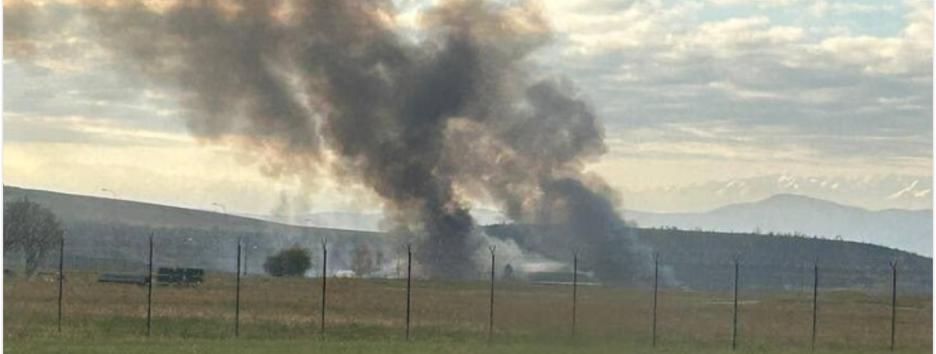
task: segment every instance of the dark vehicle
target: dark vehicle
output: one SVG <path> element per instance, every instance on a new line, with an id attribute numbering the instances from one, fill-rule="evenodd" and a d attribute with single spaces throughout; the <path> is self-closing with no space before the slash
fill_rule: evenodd
<path id="1" fill-rule="evenodd" d="M 98 281 L 102 283 L 130 284 L 142 286 L 148 284 L 149 280 L 149 277 L 145 275 L 123 274 L 114 274 L 104 273 L 99 277 Z"/>
<path id="2" fill-rule="evenodd" d="M 202 283 L 204 279 L 204 270 L 199 268 L 174 268 L 160 267 L 157 272 L 156 279 L 159 284 L 170 285 L 197 285 Z"/>

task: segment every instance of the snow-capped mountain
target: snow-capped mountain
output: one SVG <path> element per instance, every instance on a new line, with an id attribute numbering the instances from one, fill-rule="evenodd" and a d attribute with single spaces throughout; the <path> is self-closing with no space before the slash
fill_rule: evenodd
<path id="1" fill-rule="evenodd" d="M 675 227 L 686 230 L 697 229 L 711 231 L 799 234 L 810 237 L 837 238 L 886 246 L 927 256 L 932 256 L 933 238 L 933 218 L 931 209 L 916 210 L 890 209 L 876 211 L 798 195 L 779 194 L 751 203 L 736 203 L 704 212 L 690 213 L 654 213 L 629 210 L 622 213 L 627 221 L 634 221 L 641 227 Z M 304 216 L 305 225 L 311 226 L 370 231 L 378 231 L 381 222 L 386 222 L 381 214 L 329 213 L 315 213 Z M 498 212 L 486 209 L 473 209 L 472 213 L 480 225 L 499 223 L 506 221 Z"/>
<path id="2" fill-rule="evenodd" d="M 700 213 L 650 213 L 634 211 L 624 212 L 625 219 L 636 222 L 640 227 L 674 227 L 687 230 L 697 229 L 714 231 L 798 234 L 809 237 L 815 236 L 870 243 L 890 247 L 931 257 L 933 253 L 933 219 L 932 210 L 909 210 L 891 209 L 875 211 L 797 195 L 781 194 L 757 202 L 735 204 Z"/>
<path id="3" fill-rule="evenodd" d="M 725 181 L 717 181 L 688 186 L 652 188 L 637 190 L 621 190 L 625 209 L 664 212 L 700 212 L 731 204 L 754 202 L 778 194 L 789 194 L 802 195 L 872 210 L 879 210 L 896 208 L 909 210 L 928 209 L 933 208 L 933 179 L 929 176 L 892 175 L 854 178 L 844 177 L 806 177 L 780 174 Z"/>

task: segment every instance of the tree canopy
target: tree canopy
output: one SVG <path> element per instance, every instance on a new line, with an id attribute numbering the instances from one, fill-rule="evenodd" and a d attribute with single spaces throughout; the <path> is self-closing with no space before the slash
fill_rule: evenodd
<path id="1" fill-rule="evenodd" d="M 4 252 L 21 252 L 25 259 L 25 275 L 30 276 L 35 272 L 50 250 L 63 240 L 64 232 L 60 222 L 54 213 L 37 203 L 25 198 L 4 202 Z"/>
<path id="2" fill-rule="evenodd" d="M 267 258 L 264 264 L 264 268 L 267 273 L 273 276 L 301 276 L 312 267 L 310 251 L 297 245 L 284 250 Z"/>

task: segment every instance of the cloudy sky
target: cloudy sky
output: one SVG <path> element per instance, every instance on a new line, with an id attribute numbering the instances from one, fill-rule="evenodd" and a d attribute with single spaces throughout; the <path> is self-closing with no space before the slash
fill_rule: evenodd
<path id="1" fill-rule="evenodd" d="M 628 208 L 662 211 L 706 210 L 722 202 L 697 194 L 666 198 L 666 203 L 651 203 L 654 193 L 775 176 L 782 178 L 860 180 L 895 178 L 894 194 L 913 184 L 914 207 L 932 207 L 933 135 L 933 5 L 932 1 L 720 0 L 699 1 L 569 0 L 538 3 L 555 30 L 552 44 L 536 52 L 536 62 L 545 73 L 568 76 L 585 95 L 604 123 L 608 153 L 588 167 L 620 190 Z M 128 74 L 120 60 L 95 42 L 97 27 L 81 13 L 78 0 L 30 2 L 4 1 L 3 120 L 3 182 L 8 185 L 104 196 L 106 188 L 121 198 L 201 208 L 217 202 L 238 213 L 269 213 L 283 198 L 294 199 L 301 191 L 295 178 L 273 179 L 260 172 L 264 161 L 238 147 L 197 141 L 187 133 L 178 93 Z M 357 185 L 320 176 L 302 208 L 310 210 L 377 210 L 379 202 Z M 401 11 L 396 20 L 402 30 L 418 29 L 422 1 L 399 1 Z M 869 208 L 904 206 L 871 200 L 860 203 Z"/>

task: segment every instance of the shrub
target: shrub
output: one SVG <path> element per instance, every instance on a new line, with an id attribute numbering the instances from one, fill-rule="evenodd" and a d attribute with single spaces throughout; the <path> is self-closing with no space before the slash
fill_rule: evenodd
<path id="1" fill-rule="evenodd" d="M 267 273 L 273 276 L 299 276 L 304 275 L 306 271 L 312 267 L 310 251 L 297 245 L 282 251 L 277 254 L 268 257 L 264 264 L 264 268 Z"/>

